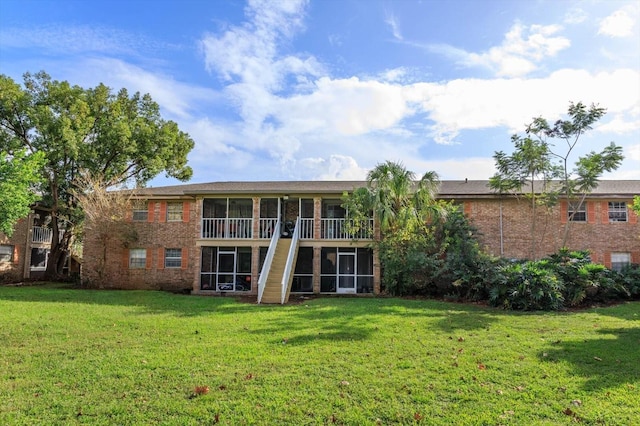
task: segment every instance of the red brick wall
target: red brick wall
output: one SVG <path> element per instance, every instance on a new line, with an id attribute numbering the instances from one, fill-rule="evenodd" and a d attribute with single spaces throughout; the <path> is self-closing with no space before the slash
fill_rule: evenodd
<path id="1" fill-rule="evenodd" d="M 13 257 L 12 262 L 6 262 L 0 263 L 0 282 L 16 282 L 21 281 L 24 277 L 25 262 L 26 258 L 25 253 L 27 241 L 29 237 L 29 229 L 30 217 L 19 220 L 15 227 L 11 239 L 0 232 L 0 245 L 13 245 Z"/>
<path id="2" fill-rule="evenodd" d="M 608 201 L 589 199 L 587 203 L 587 222 L 570 222 L 567 247 L 574 250 L 590 250 L 594 260 L 603 263 L 612 252 L 622 252 L 633 253 L 640 252 L 640 226 L 634 213 L 629 211 L 629 222 L 608 222 Z M 503 245 L 505 257 L 522 258 L 530 258 L 532 250 L 532 219 L 530 202 L 525 199 L 505 199 L 503 203 Z M 478 199 L 464 202 L 464 211 L 481 233 L 481 245 L 491 254 L 500 256 L 500 203 L 495 199 Z M 537 206 L 535 229 L 536 258 L 543 257 L 561 248 L 564 235 L 567 213 L 566 206 L 562 203 L 550 210 Z M 632 200 L 623 200 L 630 204 Z"/>
<path id="3" fill-rule="evenodd" d="M 150 201 L 147 222 L 129 222 L 137 237 L 135 241 L 124 242 L 122 238 L 110 238 L 107 242 L 107 255 L 103 283 L 103 287 L 130 289 L 153 289 L 174 290 L 191 289 L 196 275 L 195 267 L 199 264 L 195 241 L 198 234 L 199 224 L 195 200 L 183 200 L 183 218 L 181 222 L 166 222 L 166 201 Z M 104 243 L 95 235 L 90 233 L 84 240 L 84 264 L 83 279 L 96 285 L 99 281 L 98 272 L 95 268 L 103 254 Z M 164 252 L 166 248 L 182 248 L 182 268 L 164 268 Z M 145 268 L 129 268 L 129 249 L 146 249 L 147 255 Z"/>

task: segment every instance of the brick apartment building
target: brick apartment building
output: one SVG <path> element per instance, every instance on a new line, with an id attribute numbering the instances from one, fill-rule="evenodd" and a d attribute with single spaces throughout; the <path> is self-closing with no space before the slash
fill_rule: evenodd
<path id="1" fill-rule="evenodd" d="M 288 299 L 290 293 L 309 294 L 374 294 L 380 292 L 380 264 L 365 234 L 355 236 L 349 232 L 347 212 L 340 206 L 343 193 L 365 185 L 363 181 L 224 182 L 182 185 L 143 189 L 136 192 L 136 206 L 130 215 L 131 239 L 109 238 L 106 242 L 93 233 L 85 235 L 83 254 L 83 279 L 115 288 L 188 289 L 197 294 L 256 294 L 262 302 L 278 303 Z M 566 225 L 570 218 L 567 248 L 590 250 L 593 260 L 615 269 L 629 263 L 640 263 L 640 227 L 637 216 L 629 207 L 635 194 L 640 194 L 640 181 L 603 181 L 581 206 L 569 206 L 563 202 L 549 210 L 538 208 L 532 245 L 532 210 L 523 194 L 500 196 L 487 187 L 487 181 L 443 181 L 438 198 L 462 204 L 465 213 L 479 231 L 482 248 L 493 255 L 515 258 L 541 257 L 561 248 Z M 0 235 L 0 273 L 19 275 L 26 272 L 32 231 L 15 232 L 11 241 Z M 35 223 L 31 217 L 22 223 Z M 375 229 L 372 217 L 370 227 Z"/>

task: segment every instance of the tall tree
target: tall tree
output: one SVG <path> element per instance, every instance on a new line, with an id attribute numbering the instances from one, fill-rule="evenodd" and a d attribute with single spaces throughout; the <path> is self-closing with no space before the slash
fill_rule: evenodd
<path id="1" fill-rule="evenodd" d="M 554 204 L 556 196 L 561 196 L 568 205 L 574 206 L 572 217 L 568 218 L 564 231 L 562 246 L 566 247 L 571 223 L 577 207 L 583 204 L 587 196 L 596 188 L 603 173 L 613 171 L 619 167 L 623 159 L 622 148 L 612 142 L 600 152 L 592 152 L 580 157 L 571 166 L 571 157 L 582 135 L 592 128 L 592 125 L 604 116 L 606 110 L 593 104 L 588 107 L 580 102 L 576 104 L 570 103 L 566 119 L 557 120 L 553 124 L 541 117 L 534 118 L 531 124 L 526 127 L 526 134 L 524 138 L 517 135 L 512 136 L 516 150 L 512 156 L 508 156 L 501 152 L 496 152 L 495 158 L 498 172 L 490 181 L 490 185 L 497 190 L 521 190 L 525 183 L 530 182 L 532 197 L 544 196 L 540 200 L 549 206 Z M 541 179 L 543 183 L 542 189 L 534 192 L 533 181 L 537 179 Z M 558 179 L 561 183 L 556 187 L 547 187 L 548 178 Z M 555 165 L 553 159 L 557 160 Z"/>
<path id="2" fill-rule="evenodd" d="M 0 151 L 0 232 L 10 237 L 13 233 L 16 222 L 28 215 L 31 205 L 40 198 L 35 191 L 36 185 L 40 180 L 40 167 L 42 166 L 44 157 L 39 153 L 27 156 L 24 150 L 18 150 L 12 154 Z"/>
<path id="3" fill-rule="evenodd" d="M 52 245 L 46 275 L 51 278 L 57 276 L 65 262 L 76 226 L 82 224 L 83 216 L 76 194 L 86 189 L 79 187 L 78 177 L 82 171 L 88 172 L 107 187 L 128 183 L 141 186 L 163 171 L 170 176 L 186 182 L 193 173 L 187 163 L 187 156 L 194 144 L 189 135 L 179 130 L 176 123 L 161 118 L 158 104 L 147 94 L 136 93 L 130 96 L 125 88 L 115 93 L 104 84 L 88 89 L 53 80 L 44 71 L 33 75 L 27 72 L 24 76 L 24 88 L 8 77 L 1 74 L 0 82 L 0 149 L 10 152 L 23 149 L 30 153 L 43 152 L 46 158 L 41 174 L 44 180 L 41 190 L 44 204 L 51 208 Z"/>
<path id="4" fill-rule="evenodd" d="M 440 257 L 433 252 L 438 250 L 429 225 L 429 221 L 435 219 L 442 210 L 435 198 L 439 185 L 438 175 L 434 172 L 427 172 L 417 181 L 415 175 L 399 163 L 388 161 L 378 165 L 368 173 L 367 187 L 360 187 L 344 197 L 344 205 L 352 222 L 359 230 L 363 225 L 367 230 L 368 219 L 373 213 L 380 232 L 374 235 L 373 245 L 377 248 L 383 270 L 382 278 L 387 291 L 396 294 L 405 294 L 416 282 L 417 270 L 423 270 L 426 263 L 441 263 Z"/>
<path id="5" fill-rule="evenodd" d="M 606 109 L 593 104 L 588 107 L 580 102 L 575 104 L 571 102 L 567 111 L 568 119 L 558 119 L 552 126 L 547 120 L 540 117 L 535 119 L 527 129 L 527 134 L 532 135 L 549 146 L 551 154 L 560 160 L 562 185 L 561 192 L 567 205 L 574 206 L 573 214 L 566 223 L 562 243 L 562 247 L 566 246 L 573 216 L 578 206 L 582 205 L 589 194 L 598 186 L 600 177 L 606 172 L 610 172 L 617 169 L 623 161 L 622 148 L 612 142 L 600 152 L 592 151 L 584 156 L 578 157 L 571 169 L 570 159 L 582 135 L 592 129 L 592 125 L 601 119 L 606 113 Z"/>
<path id="6" fill-rule="evenodd" d="M 489 186 L 500 193 L 501 195 L 513 191 L 521 192 L 526 187 L 531 209 L 530 232 L 531 248 L 530 255 L 532 259 L 537 257 L 536 241 L 537 237 L 537 211 L 538 206 L 548 207 L 554 204 L 557 194 L 551 184 L 552 180 L 560 175 L 560 169 L 552 163 L 552 154 L 546 142 L 530 138 L 513 135 L 512 140 L 516 149 L 512 155 L 508 155 L 501 151 L 496 152 L 494 156 L 496 163 L 497 173 L 489 181 Z"/>

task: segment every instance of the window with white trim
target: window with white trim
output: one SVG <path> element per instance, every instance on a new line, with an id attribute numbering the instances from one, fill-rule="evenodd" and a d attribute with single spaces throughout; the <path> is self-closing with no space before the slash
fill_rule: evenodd
<path id="1" fill-rule="evenodd" d="M 608 202 L 608 212 L 609 222 L 627 222 L 627 207 L 626 202 Z"/>
<path id="2" fill-rule="evenodd" d="M 33 271 L 43 271 L 46 269 L 50 252 L 49 248 L 41 248 L 35 247 L 31 249 L 31 253 L 30 268 Z"/>
<path id="3" fill-rule="evenodd" d="M 13 255 L 14 247 L 11 245 L 0 245 L 0 263 L 9 263 L 13 261 Z"/>
<path id="4" fill-rule="evenodd" d="M 182 265 L 182 249 L 178 248 L 165 248 L 165 259 L 164 264 L 165 268 L 180 268 Z"/>
<path id="5" fill-rule="evenodd" d="M 129 268 L 133 269 L 144 268 L 146 267 L 146 257 L 147 249 L 129 249 Z"/>
<path id="6" fill-rule="evenodd" d="M 570 202 L 568 206 L 568 211 L 567 209 L 568 217 L 568 221 L 579 222 L 586 222 L 587 218 L 586 203 L 584 202 L 581 203 L 577 202 Z"/>
<path id="7" fill-rule="evenodd" d="M 627 266 L 631 264 L 631 253 L 611 253 L 611 269 L 619 272 L 623 270 Z"/>
<path id="8" fill-rule="evenodd" d="M 176 221 L 183 221 L 183 204 L 180 202 L 172 202 L 167 204 L 167 222 Z"/>

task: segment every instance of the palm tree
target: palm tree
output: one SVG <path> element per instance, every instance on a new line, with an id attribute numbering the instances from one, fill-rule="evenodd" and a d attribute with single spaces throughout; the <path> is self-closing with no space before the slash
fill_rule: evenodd
<path id="1" fill-rule="evenodd" d="M 352 194 L 350 208 L 359 210 L 365 215 L 372 211 L 380 226 L 380 230 L 383 234 L 388 232 L 392 233 L 408 227 L 412 228 L 425 223 L 439 212 L 435 199 L 439 185 L 439 178 L 435 172 L 426 172 L 421 179 L 416 181 L 414 173 L 406 169 L 401 163 L 387 161 L 378 165 L 367 174 L 367 187 L 358 189 Z"/>

